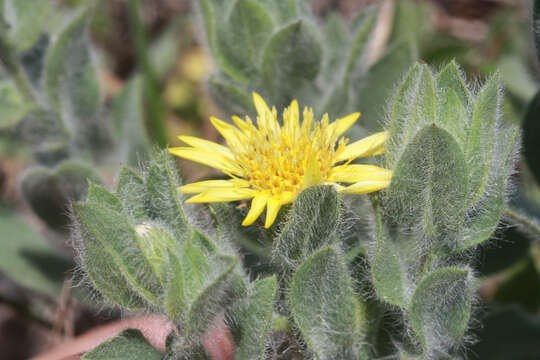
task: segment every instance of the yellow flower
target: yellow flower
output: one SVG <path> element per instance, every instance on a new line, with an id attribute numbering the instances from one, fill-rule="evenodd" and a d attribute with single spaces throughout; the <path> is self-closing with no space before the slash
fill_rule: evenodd
<path id="1" fill-rule="evenodd" d="M 242 224 L 246 226 L 251 225 L 261 214 L 266 207 L 266 229 L 272 225 L 281 207 L 292 202 L 301 191 L 307 187 L 324 184 L 332 184 L 342 193 L 362 194 L 376 191 L 389 186 L 392 174 L 390 170 L 371 165 L 349 164 L 356 158 L 384 154 L 387 132 L 380 132 L 350 144 L 341 135 L 356 122 L 361 114 L 355 112 L 330 124 L 326 113 L 320 122 L 313 122 L 313 109 L 304 108 L 303 121 L 300 125 L 299 105 L 295 99 L 283 113 L 283 127 L 278 122 L 275 106 L 271 111 L 259 94 L 253 93 L 253 98 L 258 114 L 256 127 L 248 116 L 244 121 L 236 116 L 232 118 L 236 127 L 216 118 L 211 117 L 211 122 L 224 138 L 228 146 L 189 136 L 179 136 L 181 140 L 191 146 L 168 149 L 172 154 L 219 169 L 231 178 L 227 180 L 211 180 L 198 182 L 179 187 L 180 191 L 186 194 L 198 194 L 185 202 L 195 203 L 221 202 L 252 199 L 250 210 Z M 348 183 L 353 185 L 345 187 L 337 183 Z"/>

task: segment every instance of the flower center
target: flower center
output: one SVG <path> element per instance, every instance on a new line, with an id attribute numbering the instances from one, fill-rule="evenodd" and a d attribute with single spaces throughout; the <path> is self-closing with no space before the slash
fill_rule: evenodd
<path id="1" fill-rule="evenodd" d="M 242 166 L 245 171 L 245 178 L 250 182 L 252 187 L 262 191 L 267 191 L 274 195 L 286 192 L 297 194 L 305 187 L 324 183 L 329 177 L 336 158 L 344 149 L 348 140 L 342 137 L 337 144 L 337 136 L 329 124 L 327 115 L 319 122 L 313 123 L 313 110 L 306 108 L 303 113 L 303 123 L 299 125 L 298 115 L 288 107 L 283 114 L 283 127 L 278 125 L 275 107 L 272 112 L 272 122 L 278 126 L 264 128 L 258 120 L 259 128 L 255 127 L 249 118 L 245 119 L 251 133 L 246 138 L 247 143 L 234 153 L 237 160 Z M 311 178 L 309 185 L 306 185 L 306 175 L 310 172 L 317 172 L 315 184 Z M 314 177 L 313 174 L 309 174 L 310 178 Z"/>

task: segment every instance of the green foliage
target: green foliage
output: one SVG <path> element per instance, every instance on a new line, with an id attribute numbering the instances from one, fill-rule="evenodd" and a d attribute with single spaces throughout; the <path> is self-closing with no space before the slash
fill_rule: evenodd
<path id="1" fill-rule="evenodd" d="M 289 104 L 290 100 L 297 99 L 302 103 L 314 106 L 317 115 L 327 112 L 336 117 L 361 109 L 367 115 L 360 121 L 371 130 L 379 128 L 383 118 L 380 111 L 395 82 L 412 63 L 413 55 L 410 48 L 396 44 L 373 65 L 373 59 L 367 60 L 377 19 L 377 11 L 371 7 L 357 14 L 349 26 L 336 14 L 330 15 L 324 23 L 315 18 L 306 7 L 307 2 L 298 0 L 274 1 L 263 1 L 241 0 L 226 2 L 214 0 L 199 0 L 198 5 L 205 27 L 208 46 L 219 69 L 210 79 L 209 83 L 212 94 L 228 113 L 252 113 L 253 109 L 246 95 L 255 89 L 279 109 Z"/>
<path id="2" fill-rule="evenodd" d="M 275 276 L 263 279 L 254 283 L 247 299 L 238 305 L 238 309 L 232 320 L 233 328 L 238 334 L 236 357 L 239 360 L 261 360 L 266 359 L 265 354 L 265 348 L 272 319 L 272 314 L 277 288 L 277 281 Z"/>
<path id="3" fill-rule="evenodd" d="M 435 77 L 427 66 L 417 64 L 409 73 L 399 88 L 393 102 L 388 128 L 390 132 L 387 153 L 387 166 L 395 170 L 391 186 L 386 199 L 390 213 L 396 216 L 400 225 L 419 230 L 428 242 L 423 245 L 447 252 L 466 249 L 487 240 L 495 230 L 502 213 L 507 185 L 507 173 L 511 167 L 512 157 L 519 133 L 516 127 L 502 123 L 499 117 L 500 93 L 499 77 L 496 75 L 489 79 L 476 96 L 474 102 L 456 65 L 452 62 Z"/>
<path id="4" fill-rule="evenodd" d="M 8 41 L 15 49 L 19 53 L 28 49 L 36 43 L 43 29 L 49 12 L 51 8 L 51 2 L 36 0 L 23 1 L 11 0 L 3 0 L 0 4 L 3 8 L 0 13 L 4 15 L 5 19 L 10 25 L 7 34 Z"/>
<path id="5" fill-rule="evenodd" d="M 3 274 L 25 287 L 50 296 L 55 296 L 61 291 L 67 271 L 72 267 L 72 262 L 66 257 L 60 254 L 47 244 L 44 239 L 16 216 L 0 206 L 0 226 L 2 230 L 2 251 L 0 251 L 0 269 Z"/>
<path id="6" fill-rule="evenodd" d="M 313 253 L 322 248 L 330 245 L 338 239 L 336 233 L 339 223 L 341 211 L 341 200 L 334 188 L 327 186 L 321 187 L 312 187 L 307 189 L 300 194 L 295 201 L 285 223 L 281 225 L 282 228 L 278 236 L 274 239 L 273 250 L 273 256 L 284 265 L 294 268 L 298 267 L 305 259 Z"/>
<path id="7" fill-rule="evenodd" d="M 88 360 L 103 360 L 116 359 L 121 360 L 126 359 L 135 360 L 139 359 L 150 360 L 157 360 L 162 359 L 162 354 L 154 348 L 138 330 L 129 329 L 104 342 L 82 356 L 81 359 Z"/>
<path id="8" fill-rule="evenodd" d="M 334 248 L 325 248 L 315 253 L 304 261 L 297 270 L 292 279 L 289 300 L 292 314 L 308 346 L 319 359 L 332 359 L 337 357 L 341 359 L 355 359 L 358 355 L 364 323 L 364 310 L 362 305 L 355 296 L 350 276 L 341 255 Z"/>
<path id="9" fill-rule="evenodd" d="M 418 285 L 412 297 L 409 315 L 411 326 L 421 343 L 427 358 L 437 357 L 444 353 L 462 338 L 470 318 L 472 292 L 473 292 L 469 277 L 469 270 L 456 268 L 444 268 L 435 271 L 424 278 Z"/>
<path id="10" fill-rule="evenodd" d="M 31 207 L 35 214 L 39 216 L 50 228 L 62 232 L 66 232 L 70 221 L 67 212 L 72 201 L 77 201 L 85 199 L 88 187 L 88 180 L 100 182 L 99 176 L 95 174 L 93 169 L 82 163 L 67 161 L 62 163 L 52 170 L 44 167 L 34 167 L 27 170 L 22 177 L 21 182 L 21 187 L 22 193 L 25 199 Z"/>

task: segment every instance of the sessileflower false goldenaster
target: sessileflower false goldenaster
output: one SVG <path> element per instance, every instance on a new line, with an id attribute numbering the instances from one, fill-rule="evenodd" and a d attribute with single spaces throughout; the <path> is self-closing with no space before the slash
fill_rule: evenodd
<path id="1" fill-rule="evenodd" d="M 253 98 L 258 115 L 256 127 L 248 116 L 244 121 L 236 116 L 232 117 L 235 126 L 213 117 L 211 122 L 224 138 L 228 146 L 189 136 L 180 136 L 179 139 L 191 146 L 170 148 L 172 154 L 219 169 L 231 178 L 227 180 L 211 180 L 198 182 L 179 187 L 180 191 L 186 194 L 197 194 L 185 202 L 192 203 L 226 202 L 253 198 L 248 214 L 241 225 L 250 226 L 261 214 L 266 207 L 266 229 L 272 225 L 281 207 L 292 202 L 303 189 L 314 185 L 332 184 L 342 193 L 362 194 L 376 191 L 388 187 L 392 175 L 391 171 L 377 166 L 360 164 L 349 164 L 353 159 L 383 154 L 388 132 L 380 132 L 350 144 L 347 139 L 340 136 L 359 119 L 360 113 L 354 113 L 330 123 L 326 113 L 320 122 L 313 122 L 313 109 L 304 108 L 303 120 L 300 125 L 299 105 L 295 99 L 283 113 L 283 127 L 278 123 L 275 106 L 271 111 L 260 95 L 253 93 Z M 338 183 L 346 183 L 353 184 L 346 187 Z"/>

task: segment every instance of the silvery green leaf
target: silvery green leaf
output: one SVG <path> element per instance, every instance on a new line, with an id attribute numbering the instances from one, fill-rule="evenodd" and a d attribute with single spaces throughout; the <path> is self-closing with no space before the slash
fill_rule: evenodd
<path id="1" fill-rule="evenodd" d="M 284 223 L 280 225 L 281 229 L 278 236 L 274 241 L 273 250 L 273 256 L 285 265 L 295 269 L 310 255 L 320 249 L 328 246 L 337 240 L 336 231 L 340 220 L 342 200 L 333 187 L 329 186 L 309 187 L 300 193 L 294 202 L 290 211 L 287 215 Z"/>
<path id="2" fill-rule="evenodd" d="M 319 40 L 316 28 L 305 20 L 299 20 L 285 26 L 274 33 L 267 43 L 263 53 L 262 70 L 264 85 L 270 96 L 271 101 L 277 108 L 282 108 L 295 98 L 299 98 L 301 93 L 313 85 L 313 81 L 319 73 L 322 60 L 322 46 Z"/>
<path id="3" fill-rule="evenodd" d="M 45 26 L 48 14 L 51 10 L 51 1 L 31 0 L 4 0 L 0 4 L 3 8 L 2 12 L 5 19 L 9 26 L 7 33 L 9 41 L 14 47 L 17 52 L 21 52 L 26 50 L 33 46 L 37 41 Z"/>
<path id="4" fill-rule="evenodd" d="M 313 254 L 299 267 L 293 276 L 290 287 L 289 296 L 289 303 L 293 318 L 309 348 L 320 360 L 331 359 L 356 359 L 357 354 L 362 338 L 361 334 L 365 326 L 364 311 L 353 290 L 352 281 L 344 260 L 334 248 L 325 248 Z"/>
<path id="5" fill-rule="evenodd" d="M 139 330 L 131 329 L 127 329 L 112 338 L 105 341 L 88 352 L 81 357 L 82 360 L 109 360 L 113 359 L 120 360 L 161 360 L 163 356 L 159 351 L 154 348 L 142 334 Z"/>
<path id="6" fill-rule="evenodd" d="M 462 339 L 464 333 L 467 329 L 471 311 L 472 288 L 470 270 L 458 268 L 443 268 L 434 271 L 424 278 L 418 285 L 413 295 L 409 313 L 409 320 L 412 328 L 419 339 L 427 358 L 443 354 Z"/>
<path id="7" fill-rule="evenodd" d="M 422 244 L 422 248 L 433 247 L 438 251 L 458 248 L 456 238 L 465 216 L 467 198 L 467 168 L 463 154 L 457 143 L 447 131 L 441 129 L 435 125 L 428 125 L 420 131 L 407 146 L 395 168 L 391 184 L 388 190 L 388 204 L 390 211 L 400 225 L 406 226 L 421 232 L 419 236 L 423 237 L 427 243 Z"/>

